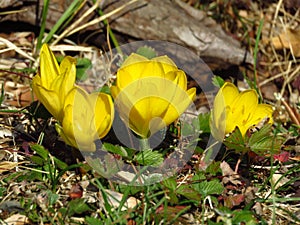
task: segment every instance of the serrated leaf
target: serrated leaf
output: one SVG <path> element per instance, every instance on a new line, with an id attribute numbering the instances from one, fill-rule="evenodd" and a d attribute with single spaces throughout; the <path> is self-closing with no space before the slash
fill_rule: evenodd
<path id="1" fill-rule="evenodd" d="M 259 155 L 266 155 L 266 153 L 270 153 L 274 154 L 279 152 L 285 140 L 286 139 L 280 136 L 276 136 L 275 138 L 272 136 L 268 136 L 257 142 L 252 144 L 250 147 L 252 151 Z"/>
<path id="2" fill-rule="evenodd" d="M 205 181 L 207 180 L 200 182 L 192 185 L 195 190 L 199 192 L 202 196 L 202 198 L 204 198 L 210 195 L 219 194 L 221 194 L 224 190 L 224 188 L 221 182 L 217 180 Z"/>
<path id="3" fill-rule="evenodd" d="M 245 144 L 244 139 L 238 127 L 236 127 L 236 129 L 224 140 L 224 144 L 230 149 L 234 149 L 236 152 L 243 153 L 249 151 L 249 147 L 248 149 Z"/>
<path id="4" fill-rule="evenodd" d="M 248 144 L 251 150 L 257 154 L 261 155 L 265 155 L 267 153 L 278 153 L 281 148 L 281 147 L 285 140 L 283 137 L 279 136 L 274 137 L 272 133 L 271 124 L 265 124 L 260 130 L 253 133 L 249 139 Z"/>
<path id="5" fill-rule="evenodd" d="M 174 177 L 170 177 L 170 178 L 163 180 L 162 184 L 167 188 L 170 190 L 174 191 L 176 189 L 177 183 Z"/>
<path id="6" fill-rule="evenodd" d="M 134 160 L 138 162 L 139 164 L 144 165 L 158 166 L 162 164 L 164 159 L 162 154 L 156 151 L 153 151 L 150 149 L 139 152 L 134 158 Z"/>
<path id="7" fill-rule="evenodd" d="M 34 151 L 45 160 L 47 160 L 49 156 L 49 153 L 47 149 L 46 149 L 42 146 L 38 144 L 34 144 L 30 146 L 33 151 Z"/>
<path id="8" fill-rule="evenodd" d="M 260 141 L 266 137 L 266 136 L 270 136 L 271 134 L 271 126 L 273 125 L 269 124 L 265 124 L 261 129 L 253 133 L 250 137 L 248 142 L 249 146 L 253 145 L 255 143 Z"/>
<path id="9" fill-rule="evenodd" d="M 187 185 L 182 185 L 180 186 L 176 189 L 176 193 L 185 197 L 192 200 L 199 201 L 201 200 L 201 196 L 200 193 L 191 187 Z"/>
<path id="10" fill-rule="evenodd" d="M 149 59 L 151 59 L 157 56 L 157 52 L 152 47 L 146 46 L 142 46 L 144 47 L 139 47 L 136 52 L 136 53 L 145 57 Z"/>

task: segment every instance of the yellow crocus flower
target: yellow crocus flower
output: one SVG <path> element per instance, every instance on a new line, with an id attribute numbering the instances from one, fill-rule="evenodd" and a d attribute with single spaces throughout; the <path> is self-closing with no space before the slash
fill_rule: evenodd
<path id="1" fill-rule="evenodd" d="M 225 135 L 231 133 L 237 126 L 241 132 L 244 137 L 248 129 L 256 125 L 264 119 L 269 118 L 269 123 L 273 123 L 272 115 L 273 111 L 272 106 L 265 104 L 258 104 L 258 96 L 255 90 L 252 89 L 239 92 L 238 88 L 233 84 L 228 82 L 224 82 L 226 83 L 221 87 L 216 96 L 214 102 L 214 106 L 212 111 L 210 120 L 211 132 L 212 134 L 217 140 L 222 141 Z"/>
<path id="2" fill-rule="evenodd" d="M 62 61 L 59 66 L 57 62 L 53 53 L 49 48 L 47 44 L 44 44 L 41 49 L 40 56 L 40 70 L 38 74 L 33 78 L 32 85 L 33 90 L 39 100 L 45 107 L 57 120 L 62 121 L 62 111 L 65 99 L 66 96 L 69 92 L 74 86 L 75 81 L 76 77 L 76 60 L 70 56 L 66 56 Z"/>
<path id="3" fill-rule="evenodd" d="M 95 151 L 96 149 L 94 142 L 99 139 L 104 137 L 109 131 L 111 127 L 113 121 L 114 115 L 114 111 L 112 99 L 109 95 L 102 93 L 96 93 L 88 94 L 86 91 L 79 87 L 73 87 L 65 99 L 63 114 L 63 118 L 61 126 L 57 125 L 57 130 L 66 143 L 72 146 L 77 148 L 82 151 Z"/>
<path id="4" fill-rule="evenodd" d="M 196 93 L 196 88 L 187 89 L 187 80 L 186 75 L 183 71 L 178 69 L 174 62 L 168 56 L 162 56 L 151 59 L 150 60 L 140 55 L 133 53 L 125 61 L 117 73 L 116 84 L 111 87 L 111 92 L 122 119 L 136 134 L 143 138 L 147 138 L 159 130 L 170 124 L 180 116 L 192 102 Z"/>

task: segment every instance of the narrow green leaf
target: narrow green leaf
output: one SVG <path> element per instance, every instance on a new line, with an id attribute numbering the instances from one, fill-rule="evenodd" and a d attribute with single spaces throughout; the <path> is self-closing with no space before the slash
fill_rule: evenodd
<path id="1" fill-rule="evenodd" d="M 33 151 L 34 151 L 45 160 L 47 160 L 49 157 L 49 153 L 47 149 L 46 149 L 42 146 L 38 144 L 34 144 L 30 146 Z"/>
<path id="2" fill-rule="evenodd" d="M 72 14 L 77 11 L 78 7 L 79 7 L 83 0 L 74 0 L 63 14 L 58 20 L 51 30 L 50 31 L 47 36 L 44 42 L 44 43 L 48 43 L 52 38 L 55 33 L 56 35 L 56 33 L 61 26 L 65 24 L 65 23 Z"/>

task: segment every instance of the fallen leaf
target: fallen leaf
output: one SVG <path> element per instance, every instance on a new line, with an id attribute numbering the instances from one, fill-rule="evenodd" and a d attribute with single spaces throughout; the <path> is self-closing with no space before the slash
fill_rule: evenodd
<path id="1" fill-rule="evenodd" d="M 286 49 L 290 49 L 295 57 L 300 57 L 300 29 L 296 30 L 292 29 L 288 29 L 284 31 L 278 36 L 272 38 L 272 43 L 276 49 L 280 50 L 285 48 Z"/>
<path id="2" fill-rule="evenodd" d="M 283 151 L 282 153 L 276 154 L 273 156 L 275 160 L 277 160 L 282 163 L 287 162 L 289 160 L 290 154 L 289 152 Z"/>
<path id="3" fill-rule="evenodd" d="M 0 162 L 0 174 L 6 171 L 9 171 L 15 168 L 17 168 L 15 167 L 19 164 L 17 162 L 3 161 L 4 162 Z"/>
<path id="4" fill-rule="evenodd" d="M 284 177 L 284 175 L 277 173 L 273 174 L 273 175 L 270 181 L 274 186 L 275 184 L 275 190 L 284 185 L 285 184 L 290 181 L 288 178 Z"/>
<path id="5" fill-rule="evenodd" d="M 5 224 L 10 225 L 24 225 L 29 223 L 29 219 L 24 215 L 19 214 L 15 214 L 10 217 L 4 220 Z"/>
<path id="6" fill-rule="evenodd" d="M 242 194 L 238 194 L 233 196 L 228 196 L 224 198 L 224 206 L 230 208 L 230 209 L 241 204 L 243 201 L 244 203 L 245 196 Z"/>
<path id="7" fill-rule="evenodd" d="M 225 184 L 229 183 L 229 182 L 233 184 L 234 185 L 240 185 L 242 184 L 240 180 L 239 179 L 240 176 L 233 171 L 227 162 L 223 161 L 220 165 L 221 171 L 222 169 L 222 174 L 224 177 L 222 181 Z"/>

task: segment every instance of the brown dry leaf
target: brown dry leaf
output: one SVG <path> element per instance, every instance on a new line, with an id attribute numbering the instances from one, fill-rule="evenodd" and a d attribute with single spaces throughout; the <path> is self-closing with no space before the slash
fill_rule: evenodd
<path id="1" fill-rule="evenodd" d="M 246 197 L 242 194 L 236 194 L 238 195 L 229 196 L 225 197 L 224 200 L 224 206 L 230 208 L 230 209 L 234 207 L 235 206 L 237 206 L 244 202 L 245 198 Z"/>
<path id="2" fill-rule="evenodd" d="M 15 168 L 18 164 L 17 162 L 3 161 L 4 162 L 0 162 L 0 174 L 4 172 L 9 171 Z"/>
<path id="3" fill-rule="evenodd" d="M 19 214 L 15 214 L 10 217 L 4 220 L 5 224 L 10 225 L 24 225 L 29 223 L 29 219 L 24 215 Z"/>
<path id="4" fill-rule="evenodd" d="M 224 177 L 222 181 L 225 184 L 229 183 L 229 182 L 235 185 L 240 185 L 242 184 L 240 180 L 239 179 L 239 175 L 234 172 L 231 168 L 227 162 L 223 161 L 220 165 L 221 171 L 222 169 L 222 174 Z"/>
<path id="5" fill-rule="evenodd" d="M 275 37 L 272 38 L 272 43 L 276 49 L 280 50 L 284 48 L 287 49 L 291 49 L 292 52 L 295 57 L 300 57 L 300 29 L 296 30 L 290 29 L 285 30 L 287 31 L 282 32 L 279 36 Z"/>
<path id="6" fill-rule="evenodd" d="M 277 173 L 273 174 L 273 175 L 270 181 L 270 182 L 274 184 L 272 185 L 275 185 L 275 190 L 282 186 L 291 180 L 287 179 L 289 178 L 284 177 L 284 175 Z"/>
<path id="7" fill-rule="evenodd" d="M 33 101 L 31 89 L 29 85 L 19 84 L 16 83 L 11 81 L 6 81 L 4 87 L 6 94 L 10 96 L 10 99 L 6 101 L 10 104 L 10 105 L 18 107 L 23 107 L 28 105 Z"/>

